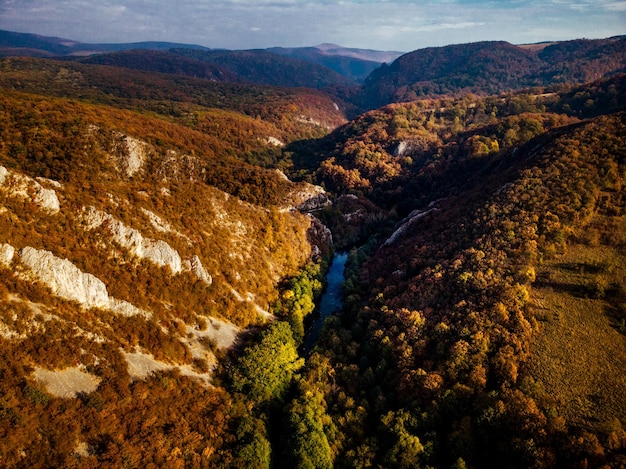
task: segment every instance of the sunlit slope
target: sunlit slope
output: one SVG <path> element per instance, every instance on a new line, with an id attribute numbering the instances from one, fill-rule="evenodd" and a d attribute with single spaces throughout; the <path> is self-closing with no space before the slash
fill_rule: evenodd
<path id="1" fill-rule="evenodd" d="M 62 341 L 71 340 L 72 331 L 88 341 L 111 341 L 128 353 L 141 349 L 167 362 L 190 364 L 193 356 L 186 327 L 204 331 L 213 318 L 230 322 L 239 327 L 265 321 L 269 303 L 275 296 L 275 286 L 281 277 L 294 272 L 306 261 L 311 251 L 306 235 L 310 219 L 285 208 L 302 197 L 303 189 L 277 174 L 213 153 L 211 138 L 178 125 L 124 111 L 4 92 L 0 154 L 2 203 L 0 233 L 3 250 L 3 335 L 6 340 L 49 342 L 43 325 L 48 317 L 54 318 Z M 14 316 L 11 312 L 15 304 L 25 311 L 32 313 Z M 42 308 L 42 316 L 36 319 L 36 308 Z"/>
<path id="2" fill-rule="evenodd" d="M 196 122 L 197 114 L 210 109 L 230 110 L 242 115 L 241 127 L 248 127 L 246 117 L 262 121 L 272 129 L 270 135 L 285 143 L 298 138 L 318 137 L 345 120 L 338 106 L 331 98 L 321 92 L 308 89 L 290 89 L 248 84 L 221 83 L 203 79 L 147 72 L 106 66 L 88 65 L 71 62 L 26 58 L 7 58 L 0 61 L 0 85 L 5 88 L 32 93 L 78 99 L 96 104 L 106 104 L 122 108 L 158 114 L 190 126 Z M 268 137 L 254 135 L 255 139 Z"/>

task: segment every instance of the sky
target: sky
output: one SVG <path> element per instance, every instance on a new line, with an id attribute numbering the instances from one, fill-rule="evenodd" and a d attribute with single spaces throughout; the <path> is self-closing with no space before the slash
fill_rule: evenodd
<path id="1" fill-rule="evenodd" d="M 274 47 L 299 47 L 330 43 L 351 47 L 381 50 L 410 51 L 426 47 L 490 40 L 504 40 L 514 44 L 582 38 L 601 38 L 626 34 L 626 0 L 325 0 L 95 0 L 0 0 L 0 29 L 73 39 L 81 42 L 108 43 L 151 41 L 166 41 L 200 45 L 213 48 L 242 49 Z"/>

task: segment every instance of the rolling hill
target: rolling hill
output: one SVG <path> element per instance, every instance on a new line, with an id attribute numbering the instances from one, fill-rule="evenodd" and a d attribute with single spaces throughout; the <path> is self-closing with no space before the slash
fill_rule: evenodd
<path id="1" fill-rule="evenodd" d="M 457 95 L 465 93 L 492 94 L 536 86 L 547 86 L 565 83 L 579 84 L 624 71 L 626 67 L 626 40 L 623 36 L 599 40 L 583 40 L 559 42 L 536 48 L 515 46 L 505 42 L 483 42 L 422 49 L 405 54 L 389 65 L 376 70 L 367 79 L 363 87 L 364 101 L 369 107 L 374 108 L 393 102 L 408 101 L 421 97 L 440 95 Z"/>

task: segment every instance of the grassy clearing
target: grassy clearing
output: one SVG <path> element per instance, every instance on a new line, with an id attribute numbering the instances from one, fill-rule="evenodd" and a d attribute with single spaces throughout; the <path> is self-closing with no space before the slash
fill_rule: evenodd
<path id="1" fill-rule="evenodd" d="M 591 230 L 580 243 L 569 246 L 567 252 L 543 263 L 532 291 L 532 305 L 539 324 L 539 329 L 529 362 L 529 373 L 541 385 L 546 395 L 550 397 L 556 410 L 570 425 L 587 427 L 591 425 L 599 428 L 616 418 L 626 423 L 626 335 L 623 324 L 625 299 L 626 259 L 622 242 L 609 246 L 602 244 L 597 232 Z M 624 237 L 624 219 L 619 217 L 613 235 Z"/>

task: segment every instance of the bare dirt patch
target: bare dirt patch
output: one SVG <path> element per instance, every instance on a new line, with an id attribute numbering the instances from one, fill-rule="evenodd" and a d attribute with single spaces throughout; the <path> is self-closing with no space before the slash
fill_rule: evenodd
<path id="1" fill-rule="evenodd" d="M 74 367 L 61 370 L 48 370 L 41 368 L 35 368 L 34 375 L 38 382 L 45 386 L 46 390 L 55 397 L 68 398 L 73 398 L 80 393 L 90 393 L 96 390 L 100 382 L 99 378 L 83 370 L 79 367 Z"/>

